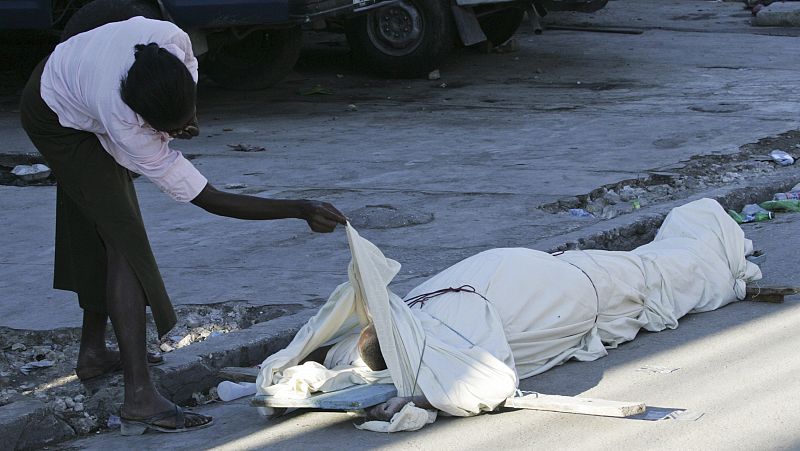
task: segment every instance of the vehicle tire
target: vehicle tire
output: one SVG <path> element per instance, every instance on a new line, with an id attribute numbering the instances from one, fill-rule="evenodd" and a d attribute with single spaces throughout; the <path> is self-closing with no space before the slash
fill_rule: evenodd
<path id="1" fill-rule="evenodd" d="M 142 0 L 94 0 L 80 8 L 67 22 L 61 34 L 62 42 L 75 35 L 109 23 L 126 20 L 138 16 L 154 19 L 163 19 L 161 12 L 155 4 Z"/>
<path id="2" fill-rule="evenodd" d="M 346 23 L 346 31 L 347 39 L 356 61 L 378 74 L 391 77 L 414 77 L 426 74 L 437 67 L 455 44 L 456 29 L 448 0 L 401 0 L 388 6 L 374 10 L 350 20 Z"/>
<path id="3" fill-rule="evenodd" d="M 223 87 L 234 90 L 252 90 L 265 89 L 283 79 L 293 68 L 299 56 L 302 46 L 302 31 L 299 26 L 286 29 L 253 31 L 242 39 L 229 41 L 221 45 L 212 47 L 202 61 L 200 67 L 208 77 Z"/>
<path id="4" fill-rule="evenodd" d="M 505 9 L 497 10 L 478 17 L 481 28 L 488 40 L 495 46 L 501 45 L 510 39 L 515 33 L 521 24 L 524 14 L 524 10 L 514 7 Z"/>

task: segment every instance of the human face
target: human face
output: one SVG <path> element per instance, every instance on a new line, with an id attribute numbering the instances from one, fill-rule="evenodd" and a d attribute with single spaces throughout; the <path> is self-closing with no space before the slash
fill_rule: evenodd
<path id="1" fill-rule="evenodd" d="M 197 122 L 196 113 L 186 122 L 184 126 L 178 129 L 167 131 L 170 137 L 180 139 L 190 139 L 199 135 L 199 127 Z"/>

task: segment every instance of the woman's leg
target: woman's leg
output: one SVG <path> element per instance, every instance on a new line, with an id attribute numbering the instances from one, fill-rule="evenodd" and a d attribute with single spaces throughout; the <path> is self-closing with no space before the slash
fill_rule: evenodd
<path id="1" fill-rule="evenodd" d="M 76 373 L 79 379 L 84 380 L 92 378 L 120 368 L 120 359 L 119 352 L 106 348 L 105 336 L 108 319 L 108 314 L 88 310 L 84 310 L 80 348 L 76 368 Z"/>
<path id="2" fill-rule="evenodd" d="M 124 256 L 108 245 L 107 250 L 108 261 L 107 270 L 108 277 L 107 286 L 107 307 L 119 345 L 124 377 L 125 393 L 124 402 L 119 415 L 125 419 L 142 419 L 166 412 L 174 411 L 174 404 L 162 396 L 155 388 L 151 380 L 146 359 L 146 338 L 145 317 L 146 298 L 138 279 Z M 208 423 L 212 418 L 187 412 L 184 425 L 189 428 Z M 157 422 L 158 426 L 175 427 L 175 417 L 169 416 Z"/>

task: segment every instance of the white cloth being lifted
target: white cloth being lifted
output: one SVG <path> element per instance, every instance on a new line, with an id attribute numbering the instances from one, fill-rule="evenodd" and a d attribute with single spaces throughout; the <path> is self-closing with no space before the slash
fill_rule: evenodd
<path id="1" fill-rule="evenodd" d="M 257 384 L 259 394 L 281 391 L 275 385 L 300 376 L 295 366 L 314 349 L 346 340 L 350 347 L 355 346 L 354 335 L 371 320 L 375 323 L 381 349 L 389 369 L 376 373 L 357 366 L 334 368 L 339 381 L 348 370 L 358 375 L 347 380 L 352 383 L 394 382 L 400 396 L 424 395 L 433 406 L 452 415 L 467 416 L 494 409 L 515 391 L 519 378 L 538 374 L 571 358 L 587 361 L 605 356 L 607 349 L 634 338 L 641 328 L 654 331 L 678 327 L 677 319 L 688 313 L 713 310 L 745 296 L 745 283 L 761 278 L 760 268 L 744 259 L 752 250 L 752 243 L 716 201 L 703 198 L 671 211 L 653 242 L 629 252 L 593 251 L 570 251 L 557 255 L 521 248 L 487 250 L 456 264 L 412 290 L 405 299 L 445 288 L 471 285 L 476 292 L 447 292 L 410 308 L 386 287 L 400 268 L 398 263 L 383 256 L 379 249 L 347 227 L 352 255 L 348 281 L 338 287 L 316 315 L 303 326 L 289 346 L 264 360 Z M 352 350 L 337 350 L 339 356 L 352 356 Z M 329 356 L 327 364 L 336 364 Z"/>

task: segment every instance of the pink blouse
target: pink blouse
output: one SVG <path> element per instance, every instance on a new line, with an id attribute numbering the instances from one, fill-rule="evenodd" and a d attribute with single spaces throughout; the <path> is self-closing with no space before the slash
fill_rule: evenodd
<path id="1" fill-rule="evenodd" d="M 95 133 L 105 150 L 123 167 L 147 177 L 163 191 L 179 202 L 188 202 L 195 198 L 206 185 L 207 180 L 181 153 L 169 147 L 169 134 L 149 128 L 143 119 L 123 102 L 120 93 L 120 82 L 134 62 L 134 45 L 156 42 L 184 62 L 193 77 L 197 81 L 197 61 L 193 54 L 190 40 L 187 34 L 170 22 L 135 17 L 126 21 L 111 23 L 77 35 L 58 45 L 48 59 L 41 80 L 41 95 L 46 104 L 56 113 L 62 126 Z"/>

